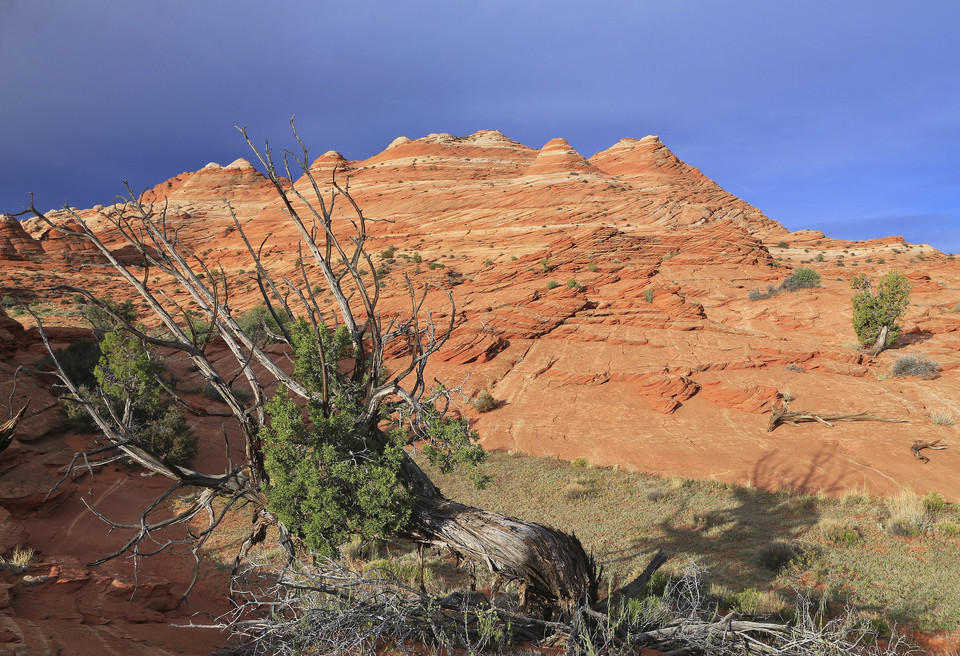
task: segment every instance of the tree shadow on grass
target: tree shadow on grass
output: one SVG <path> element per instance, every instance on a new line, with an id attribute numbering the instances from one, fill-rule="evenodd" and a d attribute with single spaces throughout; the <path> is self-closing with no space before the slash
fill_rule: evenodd
<path id="1" fill-rule="evenodd" d="M 713 579 L 737 590 L 769 584 L 778 574 L 764 549 L 776 541 L 795 545 L 803 533 L 820 521 L 821 515 L 816 497 L 810 495 L 820 487 L 835 488 L 844 484 L 844 474 L 824 485 L 823 469 L 835 455 L 834 448 L 824 445 L 809 461 L 798 477 L 795 456 L 774 451 L 760 458 L 755 465 L 753 480 L 767 489 L 732 487 L 722 483 L 688 484 L 660 491 L 662 498 L 650 502 L 675 504 L 676 510 L 669 519 L 659 522 L 655 532 L 632 539 L 630 553 L 598 554 L 600 562 L 625 561 L 662 548 L 672 557 L 695 560 L 707 568 Z M 789 478 L 784 477 L 784 471 L 793 475 Z"/>

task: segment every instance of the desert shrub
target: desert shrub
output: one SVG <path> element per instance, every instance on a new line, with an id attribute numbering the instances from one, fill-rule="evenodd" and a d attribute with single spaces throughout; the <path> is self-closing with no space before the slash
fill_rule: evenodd
<path id="1" fill-rule="evenodd" d="M 343 544 L 340 548 L 341 556 L 349 563 L 356 563 L 362 560 L 368 560 L 381 559 L 386 555 L 385 542 L 378 539 L 364 541 L 358 536 L 354 536 L 350 541 Z"/>
<path id="2" fill-rule="evenodd" d="M 780 286 L 780 290 L 785 291 L 793 291 L 805 288 L 815 288 L 820 286 L 821 280 L 821 275 L 814 270 L 808 267 L 797 267 L 792 274 L 783 280 Z"/>
<path id="3" fill-rule="evenodd" d="M 118 331 L 110 331 L 105 334 L 102 343 L 84 346 L 76 360 L 67 359 L 73 367 L 89 361 L 97 351 L 101 355 L 92 367 L 92 377 L 88 374 L 82 378 L 87 383 L 78 385 L 82 400 L 102 416 L 109 416 L 111 412 L 131 427 L 131 437 L 149 451 L 178 465 L 189 465 L 197 452 L 197 437 L 193 434 L 175 400 L 164 393 L 158 380 L 164 370 L 161 361 L 135 337 Z M 66 396 L 62 407 L 69 421 L 83 427 L 93 427 L 94 423 L 85 405 Z"/>
<path id="4" fill-rule="evenodd" d="M 196 456 L 198 439 L 188 427 L 185 417 L 173 400 L 165 404 L 165 409 L 151 420 L 137 437 L 150 451 L 161 455 L 172 462 L 183 465 L 191 463 Z"/>
<path id="5" fill-rule="evenodd" d="M 18 305 L 18 299 L 8 295 L 4 296 L 0 300 L 0 307 L 7 309 L 12 308 Z"/>
<path id="6" fill-rule="evenodd" d="M 954 424 L 954 420 L 950 416 L 943 413 L 934 413 L 929 416 L 935 425 L 949 426 Z"/>
<path id="7" fill-rule="evenodd" d="M 496 409 L 500 407 L 501 402 L 490 394 L 488 390 L 483 390 L 473 399 L 472 403 L 473 407 L 478 411 L 482 413 L 488 412 Z"/>
<path id="8" fill-rule="evenodd" d="M 892 364 L 890 369 L 891 373 L 894 377 L 901 377 L 914 376 L 923 379 L 932 379 L 938 376 L 940 369 L 939 364 L 931 360 L 926 355 L 921 354 L 917 355 L 909 355 L 900 357 Z"/>
<path id="9" fill-rule="evenodd" d="M 18 574 L 26 572 L 35 554 L 34 549 L 17 545 L 9 558 L 0 557 L 0 565 L 4 566 L 14 573 Z"/>
<path id="10" fill-rule="evenodd" d="M 199 346 L 203 346 L 207 344 L 216 337 L 216 330 L 212 328 L 211 323 L 206 317 L 195 311 L 191 310 L 185 311 L 186 322 L 183 328 L 187 336 L 191 341 Z"/>
<path id="11" fill-rule="evenodd" d="M 441 263 L 437 262 L 430 262 L 427 267 L 431 270 L 441 269 L 446 268 L 444 267 L 446 266 Z"/>
<path id="12" fill-rule="evenodd" d="M 80 311 L 81 315 L 92 325 L 95 330 L 102 331 L 108 331 L 115 327 L 117 323 L 109 313 L 104 309 L 96 305 L 90 304 L 84 304 Z M 111 311 L 128 323 L 132 324 L 136 321 L 138 314 L 132 301 L 128 299 L 120 303 L 114 302 L 108 299 L 104 301 Z M 84 297 L 83 302 L 87 301 Z"/>
<path id="13" fill-rule="evenodd" d="M 942 495 L 936 492 L 932 492 L 923 497 L 922 502 L 925 511 L 929 513 L 937 513 L 942 511 L 946 506 L 946 500 Z"/>
<path id="14" fill-rule="evenodd" d="M 823 262 L 825 261 L 825 257 L 824 253 L 820 253 L 816 256 L 815 260 L 818 262 Z"/>
<path id="15" fill-rule="evenodd" d="M 83 404 L 72 400 L 72 397 L 65 397 L 61 399 L 61 410 L 70 424 L 81 429 L 92 429 L 95 425 L 95 423 Z M 103 414 L 108 414 L 106 405 L 100 398 L 95 391 L 93 386 L 89 385 L 78 385 L 81 397 L 92 404 Z"/>
<path id="16" fill-rule="evenodd" d="M 799 546 L 791 542 L 777 540 L 766 544 L 758 550 L 756 557 L 758 564 L 763 567 L 772 571 L 779 571 L 783 569 L 796 559 L 802 555 L 802 551 Z"/>
<path id="17" fill-rule="evenodd" d="M 285 386 L 280 385 L 265 407 L 270 423 L 259 432 L 264 445 L 264 465 L 270 481 L 262 487 L 270 508 L 291 532 L 301 537 L 306 547 L 323 555 L 334 555 L 338 547 L 358 534 L 363 540 L 397 534 L 409 522 L 415 497 L 404 481 L 402 471 L 408 434 L 396 426 L 384 433 L 379 444 L 371 445 L 368 432 L 355 430 L 365 406 L 365 386 L 334 367 L 325 367 L 324 362 L 338 363 L 354 356 L 352 337 L 345 326 L 317 335 L 303 318 L 291 329 L 295 379 L 316 394 L 304 404 L 298 403 Z M 424 456 L 444 473 L 460 465 L 471 468 L 477 485 L 486 480 L 476 468 L 485 454 L 476 442 L 478 436 L 464 419 L 442 415 L 438 409 L 426 403 L 419 412 L 418 433 L 422 439 Z M 333 411 L 329 410 L 317 392 L 325 384 Z M 388 421 L 391 410 L 385 406 L 379 420 Z"/>
<path id="18" fill-rule="evenodd" d="M 666 490 L 658 489 L 647 490 L 644 496 L 648 501 L 656 502 L 661 500 L 669 496 Z"/>
<path id="19" fill-rule="evenodd" d="M 753 301 L 765 300 L 779 293 L 779 288 L 773 286 L 768 284 L 767 291 L 763 292 L 758 288 L 751 289 L 748 293 L 748 300 Z"/>
<path id="20" fill-rule="evenodd" d="M 554 280 L 551 280 L 546 283 L 546 288 L 551 290 L 554 289 L 559 286 L 558 282 Z"/>
<path id="21" fill-rule="evenodd" d="M 54 353 L 64 372 L 70 380 L 79 386 L 94 386 L 96 382 L 93 372 L 102 355 L 99 343 L 95 339 L 83 338 L 61 349 L 57 349 Z M 47 366 L 54 367 L 53 358 L 47 356 L 36 362 L 40 367 Z"/>
<path id="22" fill-rule="evenodd" d="M 885 258 L 881 256 L 876 258 L 876 263 L 881 264 L 885 263 Z"/>
<path id="23" fill-rule="evenodd" d="M 818 527 L 820 533 L 823 538 L 835 544 L 851 546 L 857 544 L 861 539 L 861 534 L 852 523 L 845 521 L 833 519 L 824 519 L 819 522 Z"/>
<path id="24" fill-rule="evenodd" d="M 540 262 L 541 267 L 543 272 L 547 272 L 552 268 L 551 266 L 548 258 L 542 258 Z"/>
<path id="25" fill-rule="evenodd" d="M 394 245 L 390 245 L 388 248 L 381 252 L 380 257 L 383 259 L 393 259 L 395 255 L 396 251 L 396 247 Z"/>
<path id="26" fill-rule="evenodd" d="M 574 278 L 572 278 L 567 282 L 567 286 L 570 288 L 575 288 L 579 289 L 581 287 L 580 286 Z"/>
<path id="27" fill-rule="evenodd" d="M 243 313 L 237 320 L 240 327 L 259 347 L 276 341 L 270 334 L 281 335 L 281 330 L 276 320 L 265 303 L 262 302 Z M 284 326 L 288 326 L 290 322 L 286 314 L 278 311 L 277 315 Z"/>
<path id="28" fill-rule="evenodd" d="M 364 569 L 364 574 L 374 579 L 381 579 L 397 581 L 411 587 L 419 584 L 420 568 L 414 560 L 397 557 L 374 560 L 368 563 Z M 432 568 L 424 568 L 423 573 L 425 586 L 436 580 L 436 574 Z"/>
<path id="29" fill-rule="evenodd" d="M 595 487 L 592 480 L 582 476 L 578 476 L 570 480 L 568 484 L 564 487 L 563 492 L 564 497 L 569 500 L 576 500 L 585 498 L 591 495 L 595 492 Z"/>
<path id="30" fill-rule="evenodd" d="M 900 327 L 897 322 L 905 312 L 909 302 L 911 286 L 904 274 L 899 271 L 891 271 L 881 278 L 875 289 L 870 281 L 863 274 L 855 276 L 851 279 L 851 287 L 858 292 L 851 299 L 853 307 L 853 327 L 862 345 L 871 346 L 877 341 L 883 329 L 887 328 L 887 335 L 883 345 L 884 348 L 891 346 L 900 335 Z"/>
<path id="31" fill-rule="evenodd" d="M 952 521 L 940 521 L 936 526 L 937 531 L 946 536 L 951 537 L 960 537 L 960 524 Z"/>
<path id="32" fill-rule="evenodd" d="M 654 290 L 651 288 L 649 288 L 644 291 L 644 298 L 647 303 L 652 303 L 654 298 Z"/>
<path id="33" fill-rule="evenodd" d="M 778 248 L 785 249 L 790 248 L 790 244 L 785 241 L 781 241 L 777 243 L 776 247 Z"/>
<path id="34" fill-rule="evenodd" d="M 762 592 L 752 587 L 735 593 L 724 595 L 721 599 L 722 605 L 745 615 L 755 617 L 763 617 L 787 615 L 791 609 L 789 605 L 773 591 Z"/>
<path id="35" fill-rule="evenodd" d="M 598 269 L 597 265 L 594 263 L 589 263 L 588 266 L 588 271 L 592 272 L 596 272 Z"/>

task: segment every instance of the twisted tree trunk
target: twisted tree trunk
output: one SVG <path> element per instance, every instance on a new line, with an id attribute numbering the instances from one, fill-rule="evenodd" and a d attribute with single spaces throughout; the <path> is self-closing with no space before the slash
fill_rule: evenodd
<path id="1" fill-rule="evenodd" d="M 533 522 L 526 522 L 497 513 L 468 506 L 446 499 L 414 461 L 407 456 L 403 465 L 403 474 L 416 495 L 413 515 L 404 532 L 406 537 L 421 543 L 448 547 L 459 555 L 482 563 L 492 572 L 509 581 L 519 582 L 521 604 L 528 612 L 549 618 L 557 609 L 563 617 L 570 618 L 580 606 L 592 606 L 597 602 L 598 572 L 594 559 L 587 554 L 577 536 Z"/>

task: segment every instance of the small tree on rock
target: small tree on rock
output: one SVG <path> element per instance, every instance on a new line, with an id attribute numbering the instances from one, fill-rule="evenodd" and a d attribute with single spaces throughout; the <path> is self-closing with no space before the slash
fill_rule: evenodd
<path id="1" fill-rule="evenodd" d="M 899 271 L 891 271 L 883 276 L 875 288 L 865 275 L 857 275 L 851 281 L 851 287 L 859 292 L 852 297 L 853 311 L 853 326 L 862 345 L 869 347 L 874 355 L 891 346 L 900 335 L 900 327 L 897 322 L 904 314 L 909 304 L 911 285 L 904 274 Z"/>

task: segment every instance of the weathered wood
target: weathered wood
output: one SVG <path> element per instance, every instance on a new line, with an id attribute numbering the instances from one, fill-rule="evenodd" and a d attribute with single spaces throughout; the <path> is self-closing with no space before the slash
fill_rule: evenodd
<path id="1" fill-rule="evenodd" d="M 596 603 L 599 577 L 595 561 L 588 555 L 577 537 L 547 526 L 468 506 L 446 499 L 413 460 L 407 457 L 403 466 L 404 477 L 417 495 L 411 519 L 403 532 L 405 537 L 421 543 L 448 547 L 460 555 L 483 564 L 492 572 L 506 580 L 520 582 L 521 605 L 529 612 L 549 617 L 553 609 L 559 608 L 564 617 L 571 617 L 580 606 L 591 606 Z"/>
<path id="2" fill-rule="evenodd" d="M 884 325 L 881 329 L 877 339 L 873 345 L 868 351 L 868 353 L 871 357 L 875 357 L 886 348 L 886 342 L 888 335 L 888 326 Z"/>
<path id="3" fill-rule="evenodd" d="M 0 452 L 6 450 L 12 442 L 14 434 L 20 421 L 21 421 L 29 404 L 28 402 L 10 419 L 6 422 L 0 425 Z"/>
<path id="4" fill-rule="evenodd" d="M 823 414 L 810 411 L 792 411 L 783 406 L 774 406 L 766 432 L 771 432 L 782 424 L 794 426 L 803 422 L 816 422 L 832 428 L 834 422 L 876 421 L 894 423 L 906 423 L 906 420 L 888 418 L 872 415 L 865 412 L 848 414 Z"/>
<path id="5" fill-rule="evenodd" d="M 660 549 L 655 553 L 642 573 L 633 580 L 610 594 L 608 598 L 604 599 L 595 606 L 596 610 L 602 612 L 608 612 L 620 602 L 637 597 L 644 593 L 646 587 L 655 572 L 667 562 L 668 556 L 664 550 Z"/>
<path id="6" fill-rule="evenodd" d="M 928 464 L 930 459 L 920 452 L 924 449 L 940 450 L 946 449 L 948 445 L 941 445 L 939 439 L 937 440 L 924 442 L 919 440 L 915 441 L 911 448 L 914 458 Z"/>

